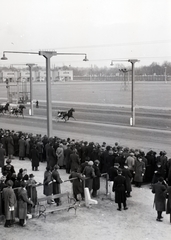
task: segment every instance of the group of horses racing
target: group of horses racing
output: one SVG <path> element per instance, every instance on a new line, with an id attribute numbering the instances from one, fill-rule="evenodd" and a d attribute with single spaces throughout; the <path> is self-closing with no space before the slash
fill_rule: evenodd
<path id="1" fill-rule="evenodd" d="M 18 105 L 18 104 L 15 106 L 10 106 L 10 103 L 6 103 L 5 105 L 3 104 L 0 105 L 0 114 L 4 114 L 3 115 L 7 113 L 11 115 L 13 115 L 17 117 L 20 115 L 24 118 L 24 114 L 23 109 L 27 108 L 23 105 L 21 104 Z"/>
<path id="2" fill-rule="evenodd" d="M 13 115 L 17 117 L 20 115 L 21 116 L 24 118 L 24 111 L 23 111 L 26 107 L 24 105 L 20 104 L 15 104 L 15 105 L 13 104 L 8 103 L 4 104 L 0 104 L 0 114 L 4 114 L 3 115 L 7 113 L 10 115 Z M 65 122 L 69 120 L 71 118 L 75 119 L 76 120 L 73 115 L 73 112 L 75 112 L 75 110 L 76 109 L 72 108 L 67 111 L 57 111 L 56 120 L 59 121 L 59 119 L 64 120 Z"/>

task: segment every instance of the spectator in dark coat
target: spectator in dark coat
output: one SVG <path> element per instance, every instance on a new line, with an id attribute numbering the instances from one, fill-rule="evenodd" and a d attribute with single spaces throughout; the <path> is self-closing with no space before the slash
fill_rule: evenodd
<path id="1" fill-rule="evenodd" d="M 92 195 L 93 197 L 97 197 L 97 190 L 101 189 L 100 188 L 100 179 L 101 175 L 99 167 L 100 162 L 99 160 L 95 160 L 94 163 L 93 167 L 94 169 L 95 177 L 93 179 L 93 190 Z"/>
<path id="2" fill-rule="evenodd" d="M 131 197 L 130 192 L 131 194 L 132 189 L 131 184 L 132 175 L 130 171 L 131 170 L 129 170 L 127 165 L 124 165 L 124 168 L 122 170 L 122 175 L 125 177 L 126 181 L 126 193 L 127 191 L 126 197 Z"/>
<path id="3" fill-rule="evenodd" d="M 137 160 L 135 160 L 135 164 L 134 171 L 135 173 L 134 178 L 135 186 L 140 187 L 141 187 L 142 181 L 143 183 L 143 179 L 145 172 L 145 164 L 142 160 L 142 158 L 139 154 L 137 157 Z"/>
<path id="4" fill-rule="evenodd" d="M 34 203 L 34 207 L 37 203 L 37 188 L 36 190 L 37 183 L 34 178 L 34 175 L 33 174 L 29 174 L 29 178 L 27 182 L 27 188 L 26 186 L 28 197 L 31 201 L 32 199 L 32 202 Z M 31 206 L 32 205 L 28 204 L 28 213 L 31 213 Z"/>
<path id="5" fill-rule="evenodd" d="M 8 151 L 8 155 L 9 159 L 12 159 L 13 158 L 14 150 L 14 145 L 13 138 L 11 134 L 10 132 L 6 139 Z"/>
<path id="6" fill-rule="evenodd" d="M 19 160 L 24 160 L 26 152 L 26 141 L 25 140 L 23 135 L 19 141 Z"/>
<path id="7" fill-rule="evenodd" d="M 84 196 L 83 182 L 82 180 L 84 179 L 81 174 L 80 172 L 79 174 L 77 170 L 79 169 L 75 169 L 75 171 L 72 171 L 69 177 L 69 179 L 76 178 L 76 179 L 71 180 L 72 184 L 73 191 L 73 195 L 77 202 L 78 201 L 81 199 L 78 199 L 78 195 L 82 195 L 81 196 L 83 200 Z"/>
<path id="8" fill-rule="evenodd" d="M 27 205 L 29 204 L 34 205 L 34 203 L 30 200 L 29 200 L 26 189 L 26 183 L 24 182 L 21 183 L 21 188 L 18 192 L 18 212 L 19 222 L 21 226 L 25 226 L 26 225 L 27 209 Z"/>
<path id="9" fill-rule="evenodd" d="M 170 185 L 167 189 L 167 199 L 168 197 L 167 201 L 166 214 L 170 214 L 170 224 L 171 222 L 171 187 Z"/>
<path id="10" fill-rule="evenodd" d="M 50 167 L 46 167 L 46 171 L 44 173 L 44 180 L 43 182 L 44 186 L 43 190 L 43 194 L 47 196 L 51 196 L 53 192 L 53 186 L 52 182 L 53 184 L 52 177 L 52 173 L 50 169 Z M 52 201 L 54 200 L 49 199 L 48 198 L 47 203 L 50 204 L 55 201 Z"/>
<path id="11" fill-rule="evenodd" d="M 76 168 L 77 170 L 80 165 L 80 161 L 79 157 L 77 153 L 77 151 L 78 150 L 74 149 L 72 154 L 70 154 L 71 169 L 71 171 L 74 171 Z"/>
<path id="12" fill-rule="evenodd" d="M 167 188 L 165 184 L 163 184 L 164 179 L 162 178 L 164 177 L 160 177 L 157 183 L 155 183 L 152 187 L 152 193 L 154 193 L 155 194 L 154 199 L 154 203 L 157 213 L 157 217 L 156 221 L 160 221 L 161 223 L 162 219 L 162 212 L 166 210 L 165 208 L 166 202 L 166 198 Z"/>
<path id="13" fill-rule="evenodd" d="M 51 169 L 52 170 L 57 163 L 57 157 L 55 151 L 55 149 L 53 147 L 53 143 L 50 143 L 50 145 L 48 151 L 48 158 L 47 167 L 48 165 Z"/>
<path id="14" fill-rule="evenodd" d="M 31 151 L 31 157 L 32 167 L 32 171 L 35 171 L 33 170 L 38 171 L 39 163 L 39 153 L 36 147 L 36 145 L 34 145 L 32 150 Z"/>
<path id="15" fill-rule="evenodd" d="M 115 177 L 119 175 L 118 174 L 119 163 L 114 163 L 114 167 L 113 165 L 109 170 L 109 181 L 114 182 Z"/>
<path id="16" fill-rule="evenodd" d="M 117 210 L 121 211 L 121 204 L 123 203 L 124 210 L 127 210 L 128 209 L 126 205 L 126 180 L 124 176 L 122 176 L 122 170 L 120 170 L 122 169 L 118 170 L 118 176 L 114 178 L 113 192 L 115 192 L 115 203 L 119 204 L 118 205 L 118 209 Z"/>
<path id="17" fill-rule="evenodd" d="M 14 167 L 15 166 L 11 165 L 11 159 L 7 159 L 6 161 L 6 165 L 4 165 L 4 167 L 2 169 L 2 173 L 5 173 L 6 175 L 7 180 L 11 180 L 12 177 L 15 172 Z"/>
<path id="18" fill-rule="evenodd" d="M 16 198 L 13 188 L 12 190 L 13 182 L 10 180 L 9 180 L 5 183 L 7 184 L 7 188 L 4 188 L 2 193 L 2 197 L 4 201 L 4 205 L 5 215 L 6 221 L 4 227 L 12 227 L 10 226 L 14 223 L 15 219 L 15 214 L 16 202 Z"/>
<path id="19" fill-rule="evenodd" d="M 58 171 L 59 167 L 60 166 L 56 165 L 55 164 L 54 169 L 52 172 L 53 186 L 53 195 L 61 193 L 61 188 L 60 184 L 63 182 L 62 179 L 61 179 Z M 57 206 L 61 205 L 61 199 L 59 198 L 55 198 L 54 201 L 55 201 Z"/>
<path id="20" fill-rule="evenodd" d="M 90 194 L 93 186 L 93 179 L 95 176 L 93 165 L 93 161 L 89 161 L 87 166 L 84 168 L 83 173 L 87 179 L 85 181 L 85 187 L 89 188 Z"/>
<path id="21" fill-rule="evenodd" d="M 69 175 L 71 167 L 70 156 L 72 154 L 72 150 L 70 149 L 70 145 L 68 142 L 67 147 L 64 151 L 64 156 L 66 164 L 66 173 L 68 173 Z"/>
<path id="22" fill-rule="evenodd" d="M 4 144 L 0 143 L 0 168 L 2 168 L 4 167 L 5 155 L 5 148 L 4 150 L 3 145 Z M 3 169 L 1 169 L 1 170 L 2 170 Z"/>

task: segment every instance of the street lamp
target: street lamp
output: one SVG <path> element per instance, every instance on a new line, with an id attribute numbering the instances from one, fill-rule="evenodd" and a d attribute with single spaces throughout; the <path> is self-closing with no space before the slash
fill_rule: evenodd
<path id="1" fill-rule="evenodd" d="M 33 112 L 33 91 L 32 76 L 32 69 L 35 64 L 27 63 L 29 64 L 25 64 L 29 67 L 30 75 L 30 113 L 29 113 L 32 117 L 34 115 Z"/>
<path id="2" fill-rule="evenodd" d="M 165 65 L 165 83 L 167 83 L 167 75 L 166 70 L 167 72 L 167 67 Z"/>
<path id="3" fill-rule="evenodd" d="M 3 54 L 3 58 L 2 56 L 1 60 L 7 60 L 5 53 L 13 53 L 30 54 L 37 54 L 42 56 L 45 57 L 46 61 L 46 93 L 47 111 L 47 136 L 50 137 L 52 136 L 52 112 L 51 95 L 51 90 L 50 73 L 50 59 L 52 56 L 61 55 L 83 55 L 85 56 L 83 60 L 84 61 L 88 61 L 87 56 L 85 53 L 58 53 L 55 51 L 47 51 L 31 52 L 27 52 L 9 51 L 4 51 Z"/>
<path id="4" fill-rule="evenodd" d="M 135 79 L 134 66 L 136 62 L 139 62 L 139 60 L 135 59 L 130 59 L 128 60 L 112 60 L 110 65 L 112 66 L 114 65 L 113 62 L 120 61 L 126 62 L 130 62 L 132 65 L 132 83 L 131 98 L 131 112 L 130 125 L 133 126 L 135 125 L 135 114 L 134 99 L 134 83 Z"/>

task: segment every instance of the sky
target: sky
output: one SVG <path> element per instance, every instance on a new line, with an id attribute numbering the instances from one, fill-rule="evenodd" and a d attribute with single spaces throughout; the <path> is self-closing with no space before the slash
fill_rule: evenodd
<path id="1" fill-rule="evenodd" d="M 110 67 L 111 60 L 115 60 L 116 64 L 120 64 L 122 59 L 126 61 L 121 63 L 129 67 L 128 59 L 137 59 L 141 61 L 135 64 L 139 66 L 151 65 L 152 61 L 162 65 L 165 61 L 171 62 L 171 0 L 1 0 L 0 3 L 1 12 L 0 17 L 0 54 L 2 55 L 4 51 L 18 51 L 39 52 L 40 50 L 51 51 L 56 51 L 59 55 L 51 57 L 51 65 L 56 66 L 91 67 L 95 66 L 102 67 Z M 45 67 L 45 57 L 37 55 L 7 53 L 8 61 L 0 60 L 0 65 L 35 63 Z M 67 53 L 87 53 L 88 62 L 82 62 L 84 56 L 76 55 L 67 55 Z M 66 53 L 66 55 L 60 55 L 60 53 Z"/>

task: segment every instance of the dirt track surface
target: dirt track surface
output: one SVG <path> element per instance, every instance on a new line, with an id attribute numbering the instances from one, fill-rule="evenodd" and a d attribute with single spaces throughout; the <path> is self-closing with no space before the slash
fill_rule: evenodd
<path id="1" fill-rule="evenodd" d="M 97 199 L 98 203 L 97 205 L 93 205 L 89 208 L 82 206 L 77 209 L 76 217 L 73 209 L 68 212 L 64 210 L 51 214 L 48 214 L 45 222 L 43 217 L 28 220 L 26 227 L 22 228 L 17 224 L 11 228 L 5 228 L 1 222 L 0 227 L 0 231 L 1 233 L 0 240 L 21 240 L 19 239 L 28 240 L 32 239 L 35 240 L 51 240 L 55 239 L 62 240 L 88 240 L 92 239 L 105 240 L 105 239 L 120 240 L 126 239 L 131 240 L 143 240 L 147 239 L 151 240 L 156 239 L 154 240 L 170 239 L 171 231 L 171 225 L 169 221 L 169 215 L 163 214 L 164 217 L 163 222 L 156 222 L 156 212 L 153 208 L 153 201 L 154 197 L 149 186 L 144 186 L 141 188 L 133 188 L 132 197 L 127 199 L 128 211 L 117 211 L 117 206 L 114 201 L 111 201 L 108 196 L 105 195 L 105 180 L 101 178 L 101 188 Z M 31 164 L 29 160 L 21 161 L 17 160 L 13 160 L 13 164 L 15 167 L 17 173 L 20 167 L 27 168 L 29 174 L 31 172 Z M 45 163 L 41 163 L 38 172 L 33 172 L 37 181 L 38 182 L 42 182 L 45 168 Z M 61 184 L 62 192 L 69 191 L 71 190 L 71 182 Z M 64 170 L 59 170 L 62 179 L 67 181 L 68 177 Z M 41 186 L 38 190 L 38 197 L 43 196 Z"/>

